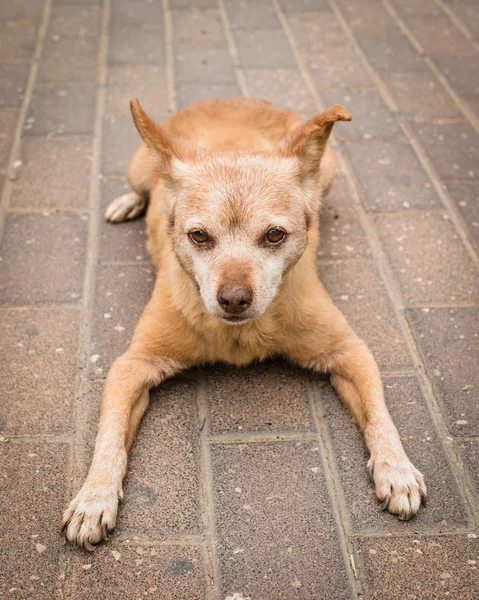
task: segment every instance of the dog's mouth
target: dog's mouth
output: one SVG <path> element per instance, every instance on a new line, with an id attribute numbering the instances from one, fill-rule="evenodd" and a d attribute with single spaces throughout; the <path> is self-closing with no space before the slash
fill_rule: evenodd
<path id="1" fill-rule="evenodd" d="M 222 316 L 221 319 L 229 324 L 240 324 L 245 323 L 250 320 L 251 320 L 251 317 L 239 316 Z"/>

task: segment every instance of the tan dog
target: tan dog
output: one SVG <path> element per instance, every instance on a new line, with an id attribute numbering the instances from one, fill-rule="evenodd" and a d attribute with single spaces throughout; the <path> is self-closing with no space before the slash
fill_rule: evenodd
<path id="1" fill-rule="evenodd" d="M 332 384 L 363 431 L 370 454 L 368 468 L 383 508 L 407 520 L 416 513 L 427 494 L 422 475 L 409 461 L 385 404 L 377 364 L 363 341 L 355 335 L 322 286 L 316 274 L 316 252 L 319 241 L 318 218 L 319 203 L 334 182 L 335 158 L 327 143 L 334 121 L 352 119 L 348 112 L 337 104 L 304 124 L 297 115 L 248 98 L 200 102 L 174 115 L 160 126 L 150 120 L 135 99 L 130 103 L 135 124 L 144 141 L 132 159 L 127 176 L 133 192 L 112 202 L 105 217 L 115 222 L 139 215 L 150 201 L 147 218 L 149 250 L 158 271 L 154 292 L 138 324 L 128 351 L 113 363 L 106 382 L 93 461 L 85 483 L 64 514 L 63 528 L 71 543 L 90 549 L 114 528 L 129 449 L 148 404 L 150 388 L 185 368 L 219 361 L 242 366 L 277 354 L 310 369 L 330 372 Z"/>

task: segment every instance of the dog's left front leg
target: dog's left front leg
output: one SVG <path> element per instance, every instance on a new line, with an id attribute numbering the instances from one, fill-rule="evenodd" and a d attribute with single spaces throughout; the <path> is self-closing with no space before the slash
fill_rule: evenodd
<path id="1" fill-rule="evenodd" d="M 77 546 L 92 550 L 92 545 L 107 537 L 108 531 L 113 529 L 115 525 L 119 499 L 122 499 L 122 482 L 126 471 L 127 453 L 134 439 L 140 421 L 149 403 L 149 389 L 177 371 L 180 368 L 168 359 L 148 359 L 128 352 L 114 362 L 108 375 L 102 400 L 101 413 L 93 460 L 87 477 L 82 487 L 63 515 L 63 529 L 68 540 Z"/>

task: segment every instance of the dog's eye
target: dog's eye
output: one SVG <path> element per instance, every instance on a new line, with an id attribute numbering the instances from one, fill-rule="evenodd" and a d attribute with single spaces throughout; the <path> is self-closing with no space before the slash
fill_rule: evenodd
<path id="1" fill-rule="evenodd" d="M 281 230 L 276 228 L 272 228 L 267 232 L 265 237 L 268 242 L 272 244 L 277 244 L 282 241 L 285 237 L 285 233 Z"/>
<path id="2" fill-rule="evenodd" d="M 196 243 L 198 244 L 202 244 L 206 243 L 209 239 L 209 237 L 205 231 L 201 230 L 196 230 L 189 233 L 189 237 Z"/>

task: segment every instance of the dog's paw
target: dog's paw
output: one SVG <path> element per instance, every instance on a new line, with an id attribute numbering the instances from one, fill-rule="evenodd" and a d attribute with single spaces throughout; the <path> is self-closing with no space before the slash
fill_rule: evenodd
<path id="1" fill-rule="evenodd" d="M 134 219 L 140 216 L 144 213 L 146 206 L 146 200 L 134 192 L 132 192 L 117 198 L 110 203 L 105 213 L 105 220 L 113 223 L 117 223 Z"/>
<path id="2" fill-rule="evenodd" d="M 368 463 L 369 474 L 374 482 L 376 495 L 381 502 L 381 508 L 399 516 L 400 520 L 408 520 L 418 512 L 422 502 L 426 503 L 427 491 L 423 476 L 414 466 L 406 456 L 392 459 L 379 456 L 375 458 L 371 457 Z"/>
<path id="3" fill-rule="evenodd" d="M 71 502 L 63 516 L 62 529 L 66 537 L 73 545 L 90 551 L 94 550 L 93 545 L 108 537 L 108 532 L 114 529 L 118 508 L 119 494 L 114 487 L 96 486 L 85 483 L 77 495 Z"/>

